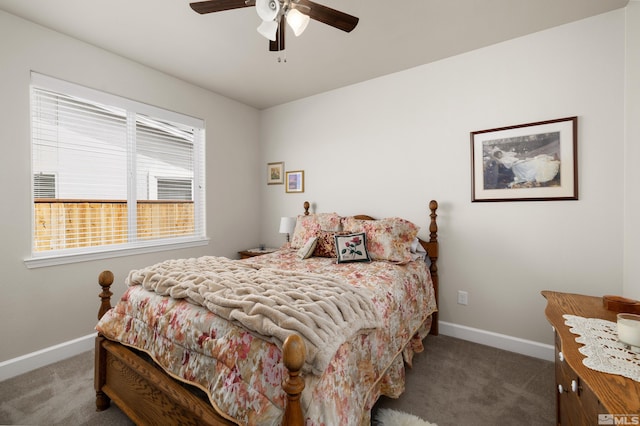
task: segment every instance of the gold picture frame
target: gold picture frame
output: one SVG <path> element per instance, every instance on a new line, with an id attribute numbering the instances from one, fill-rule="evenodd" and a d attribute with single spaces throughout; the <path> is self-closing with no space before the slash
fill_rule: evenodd
<path id="1" fill-rule="evenodd" d="M 271 185 L 284 184 L 284 162 L 273 162 L 267 164 L 267 184 Z"/>
<path id="2" fill-rule="evenodd" d="M 286 171 L 286 193 L 304 193 L 304 171 L 300 170 L 296 171 Z"/>

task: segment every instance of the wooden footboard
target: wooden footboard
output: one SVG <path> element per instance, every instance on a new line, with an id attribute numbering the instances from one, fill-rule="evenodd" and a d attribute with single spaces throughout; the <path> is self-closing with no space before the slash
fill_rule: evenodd
<path id="1" fill-rule="evenodd" d="M 133 350 L 119 343 L 108 340 L 99 334 L 96 338 L 95 347 L 95 370 L 94 385 L 96 392 L 96 409 L 100 411 L 107 409 L 112 401 L 133 421 L 139 425 L 230 425 L 236 424 L 219 413 L 209 402 L 199 397 L 181 383 L 171 377 L 153 363 L 140 356 Z M 289 373 L 282 386 L 287 395 L 287 402 L 283 424 L 287 426 L 302 426 L 304 422 L 300 404 L 300 395 L 304 387 L 304 381 L 299 375 L 304 362 L 306 350 L 302 339 L 295 334 L 285 340 L 283 348 L 283 362 Z M 112 294 L 110 290 L 114 277 L 111 272 L 105 271 L 99 275 L 99 283 L 102 288 L 100 295 L 101 303 L 98 320 L 111 308 L 110 298 Z"/>
<path id="2" fill-rule="evenodd" d="M 213 410 L 212 406 L 191 392 L 169 376 L 163 373 L 155 366 L 122 345 L 98 336 L 96 340 L 96 361 L 100 366 L 96 371 L 96 403 L 98 410 L 108 407 L 109 400 L 113 400 L 128 417 L 137 424 L 160 425 L 177 424 L 186 425 L 231 425 L 235 423 L 225 419 Z"/>

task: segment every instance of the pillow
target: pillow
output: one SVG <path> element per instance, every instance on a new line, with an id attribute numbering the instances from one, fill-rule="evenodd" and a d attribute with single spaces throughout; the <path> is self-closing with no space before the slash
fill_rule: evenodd
<path id="1" fill-rule="evenodd" d="M 290 244 L 291 248 L 301 248 L 308 240 L 308 239 L 317 235 L 318 231 L 322 230 L 331 231 L 339 231 L 341 228 L 341 217 L 336 213 L 317 213 L 319 214 L 301 215 L 297 216 L 296 224 Z"/>
<path id="2" fill-rule="evenodd" d="M 416 236 L 412 242 L 410 249 L 411 253 L 415 253 L 420 249 L 424 250 L 421 245 L 418 238 Z"/>
<path id="3" fill-rule="evenodd" d="M 411 253 L 412 260 L 416 260 L 420 259 L 426 261 L 427 261 L 428 257 L 427 256 L 427 252 L 424 248 L 420 243 L 418 238 L 416 237 L 411 245 L 410 251 Z"/>
<path id="4" fill-rule="evenodd" d="M 322 231 L 318 231 L 317 238 L 317 244 L 313 256 L 318 257 L 325 257 L 336 258 L 337 255 L 334 236 L 338 235 L 342 235 L 344 233 L 340 232 L 324 231 L 320 230 Z"/>
<path id="5" fill-rule="evenodd" d="M 370 258 L 366 248 L 367 244 L 366 233 L 355 233 L 357 234 L 337 235 L 334 237 L 337 254 L 337 263 L 358 262 L 369 262 Z"/>
<path id="6" fill-rule="evenodd" d="M 354 233 L 363 232 L 363 224 L 370 221 L 358 219 L 352 216 L 342 218 L 342 228 L 345 232 Z"/>
<path id="7" fill-rule="evenodd" d="M 367 236 L 367 248 L 372 259 L 375 260 L 386 260 L 394 262 L 403 263 L 410 262 L 413 258 L 411 254 L 411 246 L 418 233 L 419 228 L 408 220 L 397 218 L 388 218 L 374 221 L 367 221 L 363 224 L 363 228 Z"/>
<path id="8" fill-rule="evenodd" d="M 317 244 L 317 237 L 312 237 L 298 250 L 297 254 L 300 259 L 305 259 L 309 258 L 313 254 Z"/>
<path id="9" fill-rule="evenodd" d="M 317 220 L 320 225 L 320 230 L 331 231 L 342 231 L 342 226 L 341 217 L 336 213 L 316 213 Z"/>
<path id="10" fill-rule="evenodd" d="M 315 237 L 320 229 L 320 226 L 315 217 L 315 215 L 299 215 L 297 218 L 293 234 L 290 243 L 291 248 L 301 248 L 310 238 Z"/>

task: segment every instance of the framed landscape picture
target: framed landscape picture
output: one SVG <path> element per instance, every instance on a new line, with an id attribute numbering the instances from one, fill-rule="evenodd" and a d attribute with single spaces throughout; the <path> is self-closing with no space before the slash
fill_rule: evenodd
<path id="1" fill-rule="evenodd" d="M 559 119 L 471 132 L 472 184 L 472 202 L 497 201 L 578 200 L 577 148 L 577 116 Z"/>
<path id="2" fill-rule="evenodd" d="M 286 171 L 286 193 L 300 193 L 304 192 L 304 171 Z"/>

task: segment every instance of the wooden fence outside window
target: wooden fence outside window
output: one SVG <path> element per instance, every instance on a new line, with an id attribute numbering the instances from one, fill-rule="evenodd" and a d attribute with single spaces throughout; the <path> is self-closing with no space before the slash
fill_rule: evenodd
<path id="1" fill-rule="evenodd" d="M 128 243 L 127 229 L 128 215 L 125 201 L 35 199 L 35 231 L 34 250 L 39 252 L 44 251 Z M 152 201 L 142 200 L 137 202 L 137 240 L 148 240 L 178 236 L 193 235 L 195 231 L 194 222 L 194 201 Z"/>

